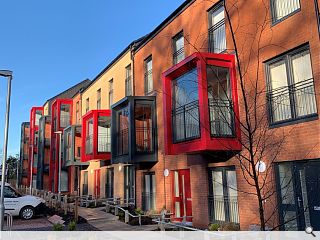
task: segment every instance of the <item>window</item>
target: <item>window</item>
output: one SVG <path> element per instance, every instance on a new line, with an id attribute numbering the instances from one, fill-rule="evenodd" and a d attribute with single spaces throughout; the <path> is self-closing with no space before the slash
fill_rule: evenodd
<path id="1" fill-rule="evenodd" d="M 113 200 L 114 195 L 114 191 L 113 187 L 114 183 L 114 169 L 113 167 L 111 168 L 107 168 L 106 170 L 106 174 L 105 191 L 105 196 L 107 199 L 111 199 Z"/>
<path id="2" fill-rule="evenodd" d="M 129 110 L 127 106 L 126 108 L 122 109 L 117 112 L 117 126 L 116 124 L 117 130 L 117 156 L 127 155 L 129 152 Z"/>
<path id="3" fill-rule="evenodd" d="M 132 94 L 132 81 L 131 68 L 131 64 L 129 64 L 125 69 L 126 73 L 125 86 L 125 95 L 127 96 L 131 96 Z"/>
<path id="4" fill-rule="evenodd" d="M 98 89 L 97 92 L 97 108 L 96 106 L 97 110 L 101 109 L 101 89 Z"/>
<path id="5" fill-rule="evenodd" d="M 40 119 L 42 116 L 42 111 L 40 110 L 36 110 L 35 119 L 35 125 L 37 125 L 38 127 Z"/>
<path id="6" fill-rule="evenodd" d="M 221 167 L 217 168 L 213 168 L 209 169 L 209 216 L 210 222 L 228 222 L 239 223 L 239 216 L 237 194 L 237 187 L 236 172 L 234 167 Z"/>
<path id="7" fill-rule="evenodd" d="M 226 50 L 226 39 L 225 20 L 224 9 L 223 2 L 218 3 L 213 9 L 209 11 L 209 51 L 215 53 L 220 53 Z"/>
<path id="8" fill-rule="evenodd" d="M 66 148 L 65 146 L 66 150 L 65 148 L 66 152 L 66 158 L 65 156 L 66 161 L 71 161 L 72 159 L 71 160 L 72 156 L 72 136 L 70 130 L 68 133 L 67 131 L 66 138 L 66 142 L 65 144 Z"/>
<path id="9" fill-rule="evenodd" d="M 4 198 L 16 198 L 21 197 L 21 195 L 13 189 L 11 187 L 5 186 L 4 189 Z"/>
<path id="10" fill-rule="evenodd" d="M 86 146 L 85 153 L 88 154 L 92 154 L 93 152 L 93 118 L 92 118 L 88 120 L 86 124 L 87 124 L 87 126 L 86 131 L 87 129 L 86 136 L 86 144 L 85 148 Z"/>
<path id="11" fill-rule="evenodd" d="M 124 203 L 127 204 L 131 203 L 135 204 L 135 169 L 133 165 L 125 165 L 123 171 L 124 169 Z"/>
<path id="12" fill-rule="evenodd" d="M 89 98 L 87 98 L 86 101 L 86 114 L 89 110 Z"/>
<path id="13" fill-rule="evenodd" d="M 153 128 L 152 109 L 152 105 L 148 104 L 136 103 L 135 106 L 135 111 L 134 115 L 135 119 L 136 143 L 136 151 L 139 152 L 148 153 L 153 152 Z"/>
<path id="14" fill-rule="evenodd" d="M 156 185 L 155 174 L 154 172 L 150 173 L 149 172 L 144 174 L 143 188 L 142 197 L 142 209 L 145 211 L 154 210 L 155 208 L 156 190 Z"/>
<path id="15" fill-rule="evenodd" d="M 98 119 L 98 152 L 111 152 L 111 121 L 110 117 L 104 116 L 99 116 Z"/>
<path id="16" fill-rule="evenodd" d="M 209 108 L 210 120 L 211 136 L 217 137 L 234 136 L 234 123 L 233 114 L 230 82 L 229 69 L 224 67 L 220 67 L 211 65 L 207 65 L 207 71 L 208 93 Z"/>
<path id="17" fill-rule="evenodd" d="M 180 62 L 185 58 L 184 47 L 184 40 L 183 31 L 182 31 L 176 35 L 173 39 L 173 63 L 174 65 Z"/>
<path id="18" fill-rule="evenodd" d="M 84 171 L 83 174 L 83 182 L 82 195 L 88 195 L 88 171 Z"/>
<path id="19" fill-rule="evenodd" d="M 271 4 L 272 18 L 273 23 L 275 23 L 288 16 L 300 9 L 300 0 L 271 0 Z"/>
<path id="20" fill-rule="evenodd" d="M 63 128 L 67 127 L 70 123 L 70 109 L 72 107 L 68 104 L 61 104 L 60 109 L 60 127 Z"/>
<path id="21" fill-rule="evenodd" d="M 181 76 L 176 79 L 172 80 L 172 87 L 173 91 L 172 100 L 172 118 L 173 140 L 174 143 L 185 141 L 196 138 L 200 137 L 199 112 L 198 89 L 198 82 L 197 69 L 193 68 Z"/>
<path id="22" fill-rule="evenodd" d="M 270 120 L 271 124 L 300 119 L 316 115 L 317 111 L 314 86 L 311 64 L 310 53 L 308 47 L 304 47 L 286 54 L 267 63 L 268 92 L 267 96 L 268 100 Z"/>
<path id="23" fill-rule="evenodd" d="M 109 108 L 110 110 L 113 103 L 113 80 L 112 78 L 109 82 Z"/>
<path id="24" fill-rule="evenodd" d="M 153 83 L 152 66 L 152 58 L 150 55 L 145 61 L 144 66 L 145 72 L 144 76 L 145 80 L 145 94 L 146 94 L 150 93 L 153 89 Z"/>
<path id="25" fill-rule="evenodd" d="M 80 103 L 78 100 L 76 103 L 76 123 L 79 124 L 80 124 L 80 119 L 81 121 L 80 117 L 81 119 L 80 114 Z"/>

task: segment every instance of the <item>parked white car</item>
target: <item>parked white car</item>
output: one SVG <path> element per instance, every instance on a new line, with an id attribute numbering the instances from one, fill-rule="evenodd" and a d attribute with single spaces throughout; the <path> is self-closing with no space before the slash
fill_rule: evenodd
<path id="1" fill-rule="evenodd" d="M 45 200 L 39 197 L 37 197 L 29 195 L 23 195 L 18 192 L 18 191 L 8 184 L 6 182 L 4 189 L 4 197 L 5 213 L 9 213 L 13 216 L 19 216 L 23 219 L 28 220 L 35 216 L 37 214 L 39 214 L 43 212 L 45 208 Z"/>

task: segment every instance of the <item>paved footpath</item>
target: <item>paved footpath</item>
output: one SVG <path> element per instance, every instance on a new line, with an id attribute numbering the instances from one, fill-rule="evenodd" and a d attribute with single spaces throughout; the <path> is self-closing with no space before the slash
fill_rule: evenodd
<path id="1" fill-rule="evenodd" d="M 118 217 L 104 211 L 105 207 L 95 208 L 88 208 L 80 207 L 79 210 L 79 215 L 87 220 L 88 224 L 101 231 L 150 231 L 155 230 L 159 227 L 156 225 L 152 225 L 132 226 L 130 225 L 118 220 Z"/>

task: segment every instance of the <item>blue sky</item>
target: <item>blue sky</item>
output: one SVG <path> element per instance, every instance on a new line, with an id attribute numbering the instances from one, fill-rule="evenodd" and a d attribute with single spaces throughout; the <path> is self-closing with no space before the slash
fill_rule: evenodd
<path id="1" fill-rule="evenodd" d="M 0 69 L 9 69 L 13 71 L 14 77 L 12 84 L 12 101 L 10 118 L 9 145 L 9 154 L 19 153 L 20 139 L 20 130 L 21 122 L 29 120 L 29 113 L 32 106 L 42 105 L 46 100 L 82 80 L 87 78 L 92 79 L 116 56 L 132 41 L 150 32 L 181 4 L 184 0 L 146 0 L 132 1 L 126 0 L 122 1 L 92 0 L 54 0 L 49 1 L 37 0 L 5 0 L 0 3 L 1 12 L 0 17 Z M 0 78 L 0 150 L 3 144 L 4 115 L 5 109 L 6 83 L 5 78 Z"/>

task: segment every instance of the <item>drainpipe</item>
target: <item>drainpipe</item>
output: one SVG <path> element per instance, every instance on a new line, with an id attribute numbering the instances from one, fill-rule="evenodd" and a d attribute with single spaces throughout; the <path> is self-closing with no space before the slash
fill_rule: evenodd
<path id="1" fill-rule="evenodd" d="M 316 13 L 316 15 L 318 27 L 319 39 L 320 37 L 320 14 L 318 0 L 314 0 L 315 7 Z"/>
<path id="2" fill-rule="evenodd" d="M 133 87 L 132 91 L 132 95 L 135 96 L 135 79 L 134 75 L 135 77 L 134 70 L 134 55 L 133 51 L 134 47 L 134 42 L 130 47 L 131 58 L 132 64 L 132 89 Z"/>

